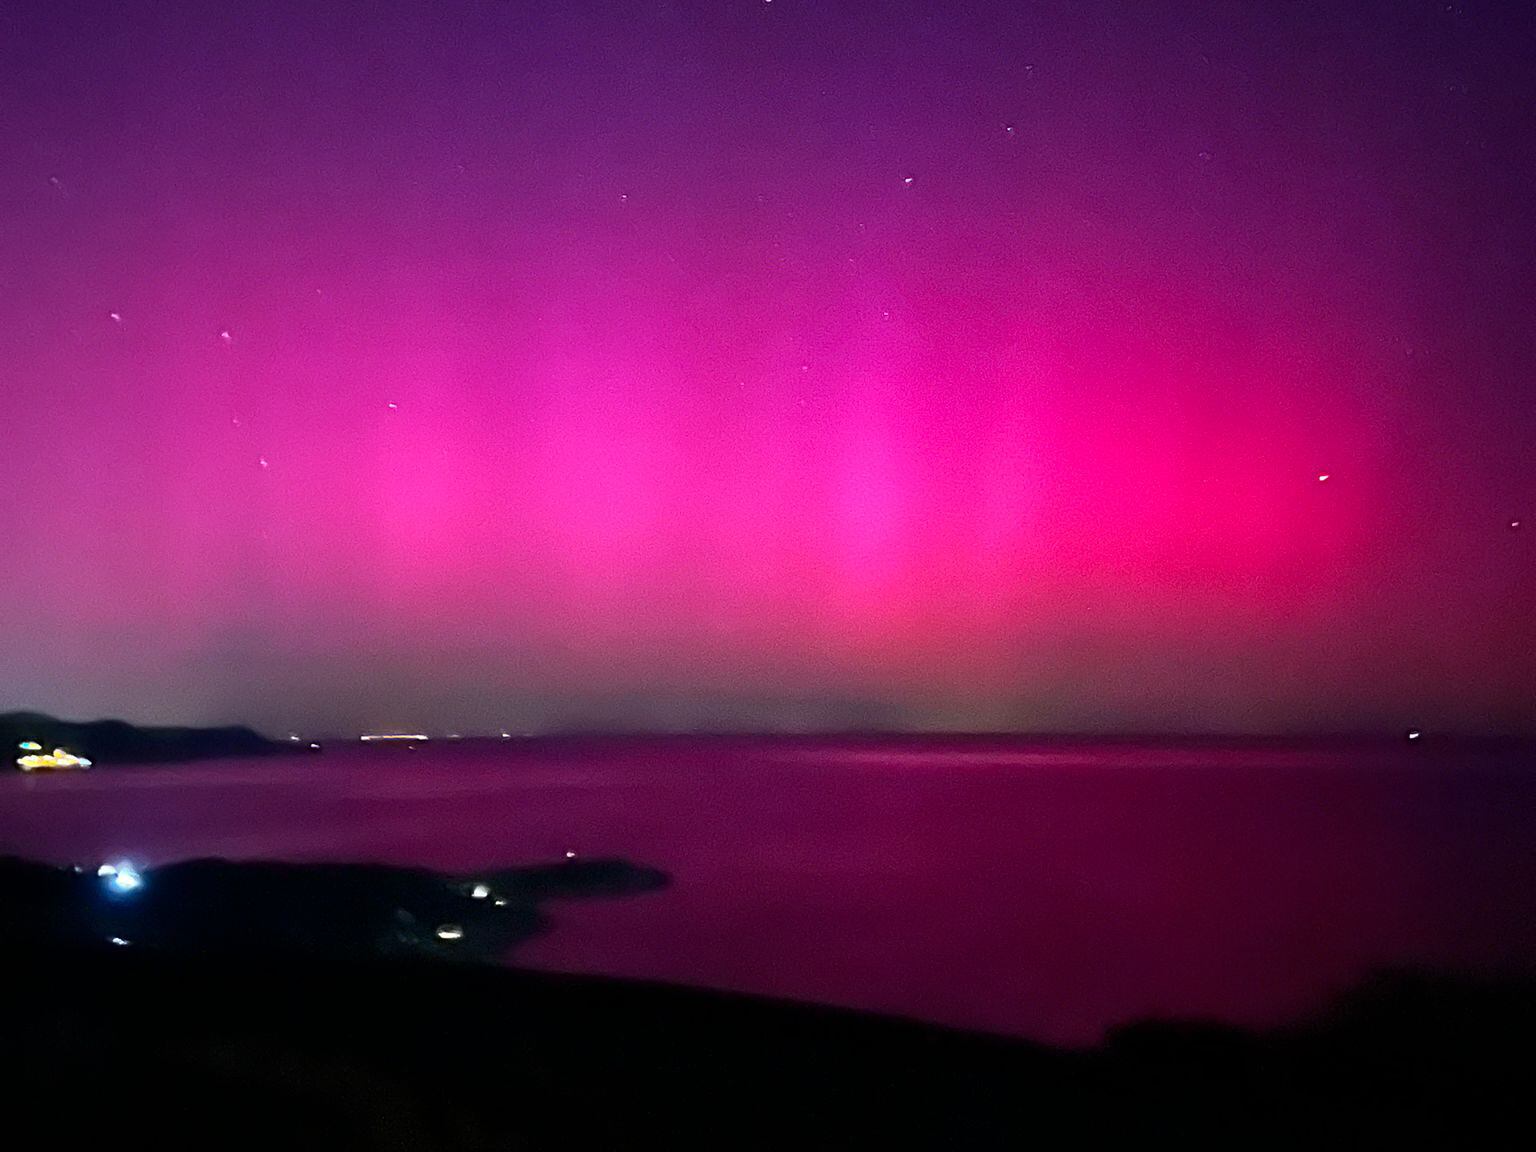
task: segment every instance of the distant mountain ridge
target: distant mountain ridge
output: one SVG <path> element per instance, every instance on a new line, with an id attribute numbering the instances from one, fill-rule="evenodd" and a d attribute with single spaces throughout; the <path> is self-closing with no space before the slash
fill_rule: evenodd
<path id="1" fill-rule="evenodd" d="M 120 720 L 70 721 L 36 712 L 20 711 L 0 714 L 0 748 L 14 749 L 25 741 L 34 741 L 49 750 L 60 746 L 75 754 L 90 758 L 99 766 L 127 763 L 147 763 L 223 757 L 270 755 L 285 748 L 245 726 L 205 727 L 139 726 Z"/>

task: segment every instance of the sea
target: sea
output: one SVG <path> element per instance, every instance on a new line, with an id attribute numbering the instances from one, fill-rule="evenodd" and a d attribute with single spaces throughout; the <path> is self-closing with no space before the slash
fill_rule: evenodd
<path id="1" fill-rule="evenodd" d="M 859 1008 L 1071 1046 L 1092 1045 L 1117 1024 L 1151 1018 L 1207 1019 L 1263 1029 L 1302 1019 L 1381 968 L 1503 974 L 1536 970 L 1536 765 L 1527 746 L 1392 742 L 1062 741 L 940 737 L 434 740 L 414 748 L 329 741 L 318 754 L 0 778 L 0 852 L 68 864 L 128 860 L 145 867 L 191 857 L 400 863 L 458 873 L 577 857 L 618 857 L 667 871 L 673 882 L 661 892 L 548 904 L 551 930 L 512 951 L 507 964 L 698 985 Z"/>

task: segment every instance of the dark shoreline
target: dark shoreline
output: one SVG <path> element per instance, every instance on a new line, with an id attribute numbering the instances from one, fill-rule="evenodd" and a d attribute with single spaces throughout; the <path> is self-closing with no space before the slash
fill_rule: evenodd
<path id="1" fill-rule="evenodd" d="M 431 736 L 425 741 L 359 741 L 357 737 L 317 737 L 324 746 L 411 747 L 497 746 L 564 749 L 666 745 L 688 748 L 759 746 L 872 749 L 895 746 L 967 752 L 1111 748 L 1164 750 L 1195 749 L 1204 751 L 1272 749 L 1278 751 L 1350 750 L 1460 751 L 1495 753 L 1523 752 L 1536 757 L 1536 737 L 1426 733 L 1410 742 L 1405 734 L 1283 735 L 1156 734 L 1014 733 L 925 731 L 839 731 L 793 732 L 765 731 L 673 732 L 602 730 L 593 729 L 510 735 Z"/>
<path id="2" fill-rule="evenodd" d="M 1046 749 L 1100 748 L 1282 750 L 1411 748 L 1536 753 L 1536 735 L 1404 730 L 1400 732 L 1354 731 L 1311 733 L 1233 733 L 964 731 L 854 727 L 805 730 L 667 730 L 575 725 L 534 732 L 484 733 L 461 736 L 427 733 L 427 741 L 388 740 L 362 741 L 357 734 L 314 736 L 276 741 L 245 725 L 195 726 L 138 725 L 114 718 L 70 720 L 35 711 L 0 712 L 0 746 L 13 747 L 30 740 L 51 749 L 57 745 L 107 764 L 134 764 L 302 753 L 323 746 L 407 747 L 429 743 L 435 748 L 458 745 L 565 748 L 662 745 L 697 747 L 744 745 L 876 748 L 898 744 L 916 748 L 939 747 L 969 751 L 1009 751 L 1027 747 Z"/>
<path id="3" fill-rule="evenodd" d="M 393 1140 L 344 1147 L 1020 1147 L 1044 1137 L 1073 1146 L 1215 1145 L 1230 1147 L 1490 1146 L 1473 1135 L 1523 1127 L 1535 1072 L 1536 974 L 1384 969 L 1290 1025 L 1259 1031 L 1202 1020 L 1146 1019 L 1111 1028 L 1096 1045 L 1072 1048 L 856 1010 L 681 985 L 503 968 L 506 951 L 543 931 L 546 900 L 638 897 L 667 885 L 665 873 L 616 859 L 491 868 L 466 876 L 379 865 L 192 860 L 120 876 L 0 857 L 0 973 L 18 994 L 0 1021 L 0 1038 L 18 1057 L 10 1074 L 12 1125 L 40 1124 L 81 1144 L 99 1115 L 106 1134 L 133 1130 L 245 1143 L 295 1135 L 364 1138 L 383 1121 Z M 103 1070 L 83 1087 L 71 1070 Z"/>
<path id="4" fill-rule="evenodd" d="M 27 741 L 41 745 L 44 752 L 60 746 L 76 755 L 89 758 L 98 766 L 169 763 L 222 758 L 264 756 L 299 750 L 295 746 L 270 740 L 248 727 L 232 726 L 206 728 L 171 726 L 137 726 L 118 719 L 71 721 L 36 712 L 13 712 L 0 714 L 0 746 L 14 750 Z"/>

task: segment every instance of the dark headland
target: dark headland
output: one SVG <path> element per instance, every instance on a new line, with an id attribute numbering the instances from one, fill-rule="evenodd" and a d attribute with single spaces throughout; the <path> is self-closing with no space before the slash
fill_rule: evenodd
<path id="1" fill-rule="evenodd" d="M 244 757 L 268 755 L 285 750 L 286 746 L 268 739 L 248 727 L 234 726 L 205 728 L 134 725 L 118 719 L 71 721 L 36 712 L 19 711 L 0 714 L 0 747 L 15 749 L 24 742 L 36 743 L 48 751 L 59 746 L 78 756 L 88 757 L 98 765 L 182 761 L 223 757 Z"/>

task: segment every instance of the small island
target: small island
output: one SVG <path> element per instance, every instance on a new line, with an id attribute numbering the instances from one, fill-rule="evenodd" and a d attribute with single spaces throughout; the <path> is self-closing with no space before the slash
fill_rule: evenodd
<path id="1" fill-rule="evenodd" d="M 108 765 L 160 763 L 215 758 L 263 756 L 287 750 L 287 746 L 267 739 L 252 729 L 240 726 L 206 728 L 133 725 L 121 720 L 70 721 L 36 712 L 20 711 L 0 714 L 0 747 L 19 750 L 11 754 L 18 766 L 27 769 L 20 761 L 28 760 L 34 769 L 77 768 Z"/>

